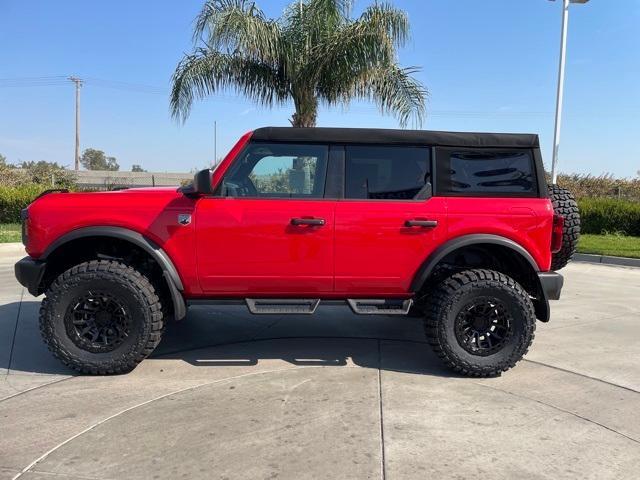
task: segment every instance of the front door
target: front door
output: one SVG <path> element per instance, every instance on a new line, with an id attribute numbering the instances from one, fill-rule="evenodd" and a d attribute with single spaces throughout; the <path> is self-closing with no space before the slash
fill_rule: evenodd
<path id="1" fill-rule="evenodd" d="M 334 249 L 333 245 L 335 200 L 323 199 L 328 157 L 328 147 L 323 145 L 263 143 L 250 143 L 225 174 L 219 196 L 204 198 L 199 201 L 196 212 L 198 274 L 203 292 L 208 295 L 239 297 L 279 295 L 302 296 L 326 293 L 333 291 L 333 271 Z"/>
<path id="2" fill-rule="evenodd" d="M 446 235 L 446 199 L 431 197 L 431 150 L 427 147 L 393 146 L 346 146 L 345 151 L 345 177 L 344 200 L 337 202 L 335 213 L 336 230 L 335 251 L 335 291 L 353 297 L 384 296 L 400 296 L 409 293 L 411 281 L 424 260 L 441 242 Z"/>

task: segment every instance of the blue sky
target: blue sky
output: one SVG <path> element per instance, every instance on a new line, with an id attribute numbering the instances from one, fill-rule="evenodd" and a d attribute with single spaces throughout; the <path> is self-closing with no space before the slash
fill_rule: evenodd
<path id="1" fill-rule="evenodd" d="M 218 121 L 218 154 L 224 154 L 243 132 L 265 125 L 287 125 L 292 107 L 264 110 L 230 91 L 197 104 L 183 126 L 170 119 L 168 104 L 169 79 L 178 61 L 191 47 L 191 27 L 204 0 L 112 0 L 108 2 L 70 0 L 0 0 L 0 79 L 13 79 L 73 75 L 89 79 L 82 91 L 82 119 L 81 148 L 99 148 L 116 157 L 124 170 L 136 163 L 154 171 L 185 171 L 209 165 L 213 158 L 213 121 Z M 561 4 L 540 0 L 397 0 L 392 3 L 408 12 L 412 26 L 412 39 L 399 55 L 401 65 L 422 67 L 418 77 L 429 88 L 428 118 L 423 128 L 440 130 L 530 132 L 541 134 L 545 162 L 550 163 L 557 71 Z M 640 162 L 640 0 L 591 0 L 590 4 L 573 6 L 571 11 L 566 100 L 560 170 L 597 174 L 609 172 L 619 176 L 636 176 Z M 33 86 L 34 81 L 14 81 L 0 85 L 0 152 L 12 162 L 43 159 L 72 166 L 74 146 L 74 92 L 71 84 Z M 321 109 L 318 126 L 352 126 L 397 128 L 395 118 L 381 116 L 374 105 L 358 103 L 347 109 Z M 279 16 L 287 2 L 282 0 L 256 0 L 269 16 Z M 369 1 L 356 1 L 355 16 Z"/>

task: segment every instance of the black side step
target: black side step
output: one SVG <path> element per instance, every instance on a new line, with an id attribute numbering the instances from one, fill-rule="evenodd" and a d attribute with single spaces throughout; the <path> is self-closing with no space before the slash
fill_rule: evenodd
<path id="1" fill-rule="evenodd" d="M 355 314 L 370 315 L 407 315 L 413 303 L 412 299 L 405 300 L 381 299 L 348 299 L 347 302 Z"/>
<path id="2" fill-rule="evenodd" d="M 250 299 L 245 299 L 249 311 L 253 314 L 313 314 L 321 300 L 319 299 Z"/>

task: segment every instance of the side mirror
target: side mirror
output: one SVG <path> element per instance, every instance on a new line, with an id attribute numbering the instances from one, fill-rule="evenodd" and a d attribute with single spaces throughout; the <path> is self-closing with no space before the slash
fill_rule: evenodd
<path id="1" fill-rule="evenodd" d="M 209 169 L 205 169 L 196 173 L 194 177 L 193 188 L 194 193 L 199 194 L 205 195 L 209 195 L 213 194 L 212 179 L 212 171 Z"/>

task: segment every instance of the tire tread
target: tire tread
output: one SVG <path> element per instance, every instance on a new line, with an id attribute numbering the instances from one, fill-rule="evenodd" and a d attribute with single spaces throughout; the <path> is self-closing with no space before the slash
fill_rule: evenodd
<path id="1" fill-rule="evenodd" d="M 563 234 L 562 247 L 560 251 L 552 256 L 552 260 L 551 269 L 555 271 L 562 269 L 567 265 L 576 252 L 581 232 L 581 223 L 579 209 L 578 205 L 573 195 L 567 190 L 557 185 L 549 185 L 549 195 L 555 213 L 564 217 L 565 221 Z"/>
<path id="2" fill-rule="evenodd" d="M 132 370 L 143 360 L 150 355 L 160 342 L 164 326 L 163 317 L 163 309 L 159 298 L 151 282 L 143 275 L 132 267 L 116 261 L 106 260 L 92 260 L 74 266 L 63 273 L 54 280 L 48 289 L 41 304 L 39 314 L 39 328 L 45 343 L 54 356 L 68 367 L 81 373 L 86 373 L 96 375 L 104 375 L 124 373 Z M 79 359 L 66 349 L 56 336 L 54 332 L 52 305 L 58 297 L 78 281 L 101 278 L 119 283 L 137 292 L 144 300 L 144 308 L 148 309 L 150 314 L 145 326 L 146 334 L 141 335 L 136 348 L 124 355 L 113 359 L 93 362 Z"/>
<path id="3" fill-rule="evenodd" d="M 424 327 L 427 340 L 433 350 L 446 366 L 463 375 L 474 377 L 492 377 L 497 376 L 515 366 L 527 352 L 535 336 L 536 319 L 534 307 L 528 294 L 515 280 L 508 276 L 496 271 L 484 269 L 473 269 L 456 273 L 447 278 L 430 291 L 430 299 L 426 306 L 426 315 L 424 319 Z M 444 339 L 443 330 L 445 326 L 443 320 L 455 296 L 463 290 L 487 287 L 501 289 L 508 289 L 516 293 L 515 298 L 523 312 L 525 323 L 523 331 L 518 341 L 519 347 L 505 360 L 491 366 L 482 366 L 468 362 L 459 356 Z"/>

